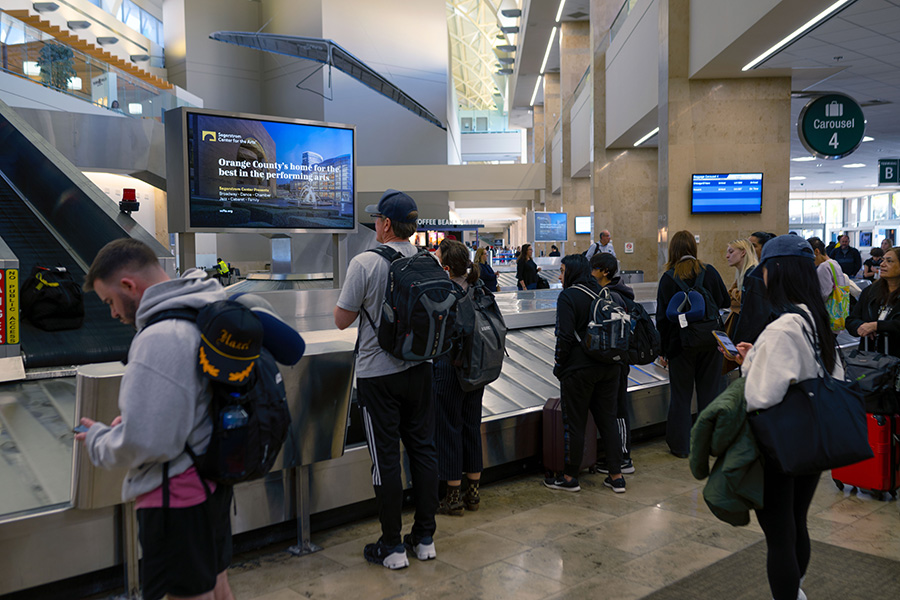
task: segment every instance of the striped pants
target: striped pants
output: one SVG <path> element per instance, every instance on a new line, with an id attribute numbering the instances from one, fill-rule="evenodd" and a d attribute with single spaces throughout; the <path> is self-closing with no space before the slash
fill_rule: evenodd
<path id="1" fill-rule="evenodd" d="M 415 497 L 415 513 L 412 533 L 419 538 L 433 536 L 435 529 L 435 514 L 439 503 L 437 471 L 434 438 L 434 405 L 432 399 L 432 363 L 421 363 L 401 372 L 377 377 L 357 379 L 357 394 L 372 462 L 372 479 L 382 531 L 382 542 L 391 547 L 401 544 L 401 515 L 403 499 L 400 457 L 400 443 L 401 439 L 407 454 Z"/>
<path id="2" fill-rule="evenodd" d="M 464 392 L 460 386 L 453 366 L 448 358 L 440 357 L 434 361 L 434 383 L 433 387 L 436 411 L 435 432 L 435 443 L 437 448 L 439 481 L 461 480 L 463 473 L 479 473 L 483 470 L 481 429 L 483 388 L 470 392 Z"/>

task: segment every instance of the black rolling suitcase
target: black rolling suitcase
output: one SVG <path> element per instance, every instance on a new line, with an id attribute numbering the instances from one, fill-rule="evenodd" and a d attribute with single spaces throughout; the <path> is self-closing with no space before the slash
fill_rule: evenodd
<path id="1" fill-rule="evenodd" d="M 565 463 L 564 436 L 564 430 L 560 398 L 549 398 L 544 406 L 542 418 L 543 440 L 543 463 L 546 471 L 556 473 L 563 472 Z M 589 470 L 594 473 L 594 466 L 597 461 L 597 429 L 593 420 L 589 415 L 585 432 L 583 457 L 580 470 Z"/>

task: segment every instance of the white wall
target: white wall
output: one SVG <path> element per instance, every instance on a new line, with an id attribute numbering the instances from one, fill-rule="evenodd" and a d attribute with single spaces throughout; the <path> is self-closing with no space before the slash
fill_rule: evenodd
<path id="1" fill-rule="evenodd" d="M 659 56 L 659 11 L 658 0 L 639 0 L 627 18 L 625 23 L 607 51 L 606 96 L 606 147 L 615 147 L 621 144 L 629 146 L 647 131 L 641 131 L 635 135 L 632 129 L 658 107 Z M 619 139 L 627 136 L 634 139 Z"/>
<path id="2" fill-rule="evenodd" d="M 714 59 L 767 13 L 786 0 L 690 0 L 690 49 L 689 72 L 692 76 Z M 755 57 L 748 55 L 748 62 Z"/>
<path id="3" fill-rule="evenodd" d="M 466 133 L 461 135 L 462 153 L 464 159 L 468 161 L 510 160 L 512 156 L 521 157 L 523 130 L 515 130 L 506 132 Z"/>

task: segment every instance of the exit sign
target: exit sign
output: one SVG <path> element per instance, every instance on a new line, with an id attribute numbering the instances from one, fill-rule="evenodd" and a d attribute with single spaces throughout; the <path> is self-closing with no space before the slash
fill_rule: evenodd
<path id="1" fill-rule="evenodd" d="M 879 159 L 879 168 L 878 185 L 896 185 L 900 184 L 900 159 Z"/>

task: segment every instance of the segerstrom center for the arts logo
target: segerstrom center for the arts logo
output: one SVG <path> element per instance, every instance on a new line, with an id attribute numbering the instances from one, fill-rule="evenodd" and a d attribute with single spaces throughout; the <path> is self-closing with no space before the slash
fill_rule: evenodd
<path id="1" fill-rule="evenodd" d="M 244 138 L 239 134 L 220 132 L 209 130 L 203 130 L 201 133 L 201 141 L 206 142 L 217 142 L 240 143 L 244 142 Z"/>

